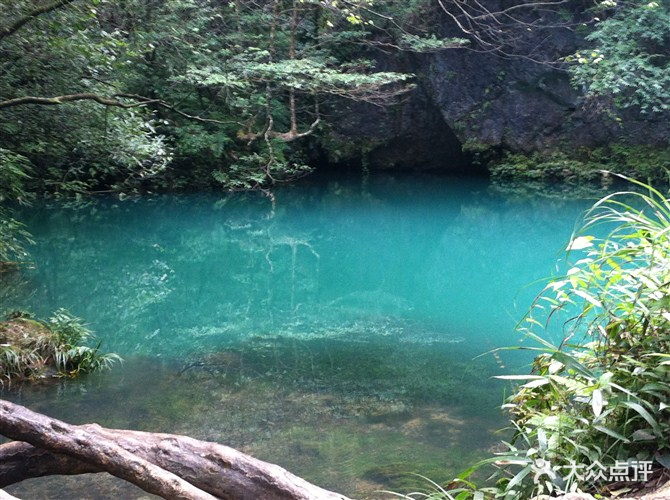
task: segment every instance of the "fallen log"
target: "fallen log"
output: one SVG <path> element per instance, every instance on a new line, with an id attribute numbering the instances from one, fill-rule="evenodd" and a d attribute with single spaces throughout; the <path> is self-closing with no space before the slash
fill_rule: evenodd
<path id="1" fill-rule="evenodd" d="M 318 487 L 276 465 L 261 461 L 228 447 L 216 443 L 201 441 L 185 436 L 103 428 L 95 424 L 75 426 L 31 411 L 24 407 L 5 401 L 0 401 L 0 434 L 17 441 L 0 446 L 0 488 L 33 477 L 58 474 L 78 474 L 94 472 L 107 472 L 130 482 L 150 493 L 170 499 L 220 498 L 224 499 L 347 500 L 344 496 Z"/>

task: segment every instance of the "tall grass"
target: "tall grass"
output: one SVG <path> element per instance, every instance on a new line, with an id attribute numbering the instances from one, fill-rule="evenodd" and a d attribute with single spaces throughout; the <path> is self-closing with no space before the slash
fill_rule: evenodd
<path id="1" fill-rule="evenodd" d="M 0 384 L 6 384 L 14 381 L 35 380 L 47 377 L 71 377 L 81 374 L 109 368 L 121 358 L 114 354 L 105 354 L 100 351 L 100 343 L 94 346 L 85 345 L 92 340 L 92 332 L 84 326 L 80 319 L 73 316 L 63 309 L 59 309 L 47 321 L 37 321 L 32 319 L 26 313 L 13 313 L 0 323 Z"/>
<path id="2" fill-rule="evenodd" d="M 530 375 L 501 377 L 522 382 L 504 407 L 510 412 L 514 433 L 507 452 L 497 457 L 499 484 L 507 498 L 525 498 L 542 493 L 577 491 L 607 491 L 616 478 L 610 477 L 614 466 L 627 464 L 630 482 L 641 465 L 663 468 L 670 465 L 670 424 L 666 409 L 670 404 L 670 265 L 670 200 L 654 187 L 627 178 L 636 189 L 607 196 L 596 203 L 586 215 L 583 225 L 573 236 L 567 248 L 570 265 L 566 275 L 551 280 L 533 304 L 520 329 L 538 344 L 538 352 Z M 553 318 L 566 317 L 561 312 L 568 312 L 570 317 L 564 326 L 565 337 L 559 345 L 550 344 L 542 333 Z M 598 231 L 605 231 L 606 237 L 593 236 Z M 596 465 L 603 472 L 597 475 Z"/>

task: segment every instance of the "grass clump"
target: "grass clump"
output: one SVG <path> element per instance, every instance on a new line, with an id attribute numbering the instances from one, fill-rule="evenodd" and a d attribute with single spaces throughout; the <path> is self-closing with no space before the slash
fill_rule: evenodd
<path id="1" fill-rule="evenodd" d="M 489 461 L 499 465 L 500 487 L 506 498 L 527 498 L 536 494 L 588 491 L 611 495 L 613 486 L 630 488 L 650 477 L 652 471 L 670 467 L 670 424 L 667 413 L 670 406 L 670 229 L 670 199 L 651 186 L 627 178 L 640 190 L 616 193 L 602 199 L 588 212 L 583 226 L 573 237 L 568 247 L 569 268 L 566 274 L 550 281 L 527 315 L 522 330 L 539 345 L 531 374 L 506 377 L 522 382 L 505 406 L 512 416 L 514 434 L 505 452 Z M 558 346 L 553 344 L 536 330 L 544 330 L 549 319 L 569 317 L 563 325 L 565 336 Z M 599 238 L 592 234 L 599 232 L 607 235 Z"/>
<path id="2" fill-rule="evenodd" d="M 631 489 L 637 480 L 649 479 L 652 471 L 670 467 L 670 353 L 670 198 L 648 185 L 627 178 L 640 190 L 616 193 L 599 200 L 588 213 L 582 228 L 573 237 L 568 247 L 569 269 L 565 275 L 551 280 L 530 310 L 522 330 L 539 344 L 532 375 L 509 377 L 524 381 L 505 406 L 511 413 L 515 432 L 507 453 L 496 460 L 516 463 L 521 468 L 512 474 L 508 468 L 501 478 L 505 493 L 512 499 L 543 493 L 578 491 L 594 491 L 609 495 L 613 483 Z M 540 319 L 570 317 L 564 324 L 565 338 L 555 346 L 535 331 L 546 326 Z M 596 232 L 606 233 L 601 239 L 592 235 Z"/>
<path id="3" fill-rule="evenodd" d="M 26 312 L 14 312 L 7 315 L 4 321 L 0 322 L 0 384 L 19 381 L 34 380 L 50 377 L 73 377 L 77 375 L 110 368 L 114 362 L 120 361 L 119 355 L 100 353 L 100 343 L 92 347 L 84 344 L 92 339 L 92 332 L 82 324 L 81 320 L 73 316 L 64 309 L 59 309 L 46 321 L 35 320 Z"/>

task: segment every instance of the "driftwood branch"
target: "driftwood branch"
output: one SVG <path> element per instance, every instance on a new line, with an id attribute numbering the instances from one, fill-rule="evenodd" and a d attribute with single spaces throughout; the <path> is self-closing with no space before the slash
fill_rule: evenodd
<path id="1" fill-rule="evenodd" d="M 279 466 L 255 459 L 236 450 L 216 443 L 206 442 L 184 436 L 102 428 L 95 424 L 74 426 L 31 411 L 21 406 L 0 400 L 0 434 L 19 441 L 0 446 L 0 488 L 29 478 L 58 474 L 78 474 L 96 472 L 107 472 L 126 480 L 151 493 L 167 498 L 277 499 L 296 500 L 347 500 L 344 496 L 320 488 L 290 473 Z"/>
<path id="2" fill-rule="evenodd" d="M 112 441 L 100 439 L 85 426 L 74 426 L 31 411 L 18 405 L 4 401 L 0 405 L 0 434 L 12 439 L 26 442 L 49 451 L 66 454 L 89 464 L 97 466 L 113 475 L 130 482 L 150 493 L 166 498 L 185 499 L 213 499 L 214 497 L 200 490 L 181 478 L 124 449 Z"/>

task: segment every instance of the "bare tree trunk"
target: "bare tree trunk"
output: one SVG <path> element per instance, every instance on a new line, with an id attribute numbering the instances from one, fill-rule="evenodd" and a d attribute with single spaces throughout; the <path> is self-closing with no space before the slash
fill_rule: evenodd
<path id="1" fill-rule="evenodd" d="M 57 474 L 77 474 L 95 472 L 107 472 L 128 481 L 149 492 L 170 499 L 226 499 L 347 500 L 344 496 L 320 488 L 290 473 L 281 467 L 255 459 L 231 448 L 214 443 L 201 441 L 184 436 L 124 430 L 106 429 L 94 424 L 75 426 L 38 414 L 18 405 L 0 400 L 0 434 L 24 443 L 13 442 L 0 446 L 0 488 L 33 477 Z"/>

